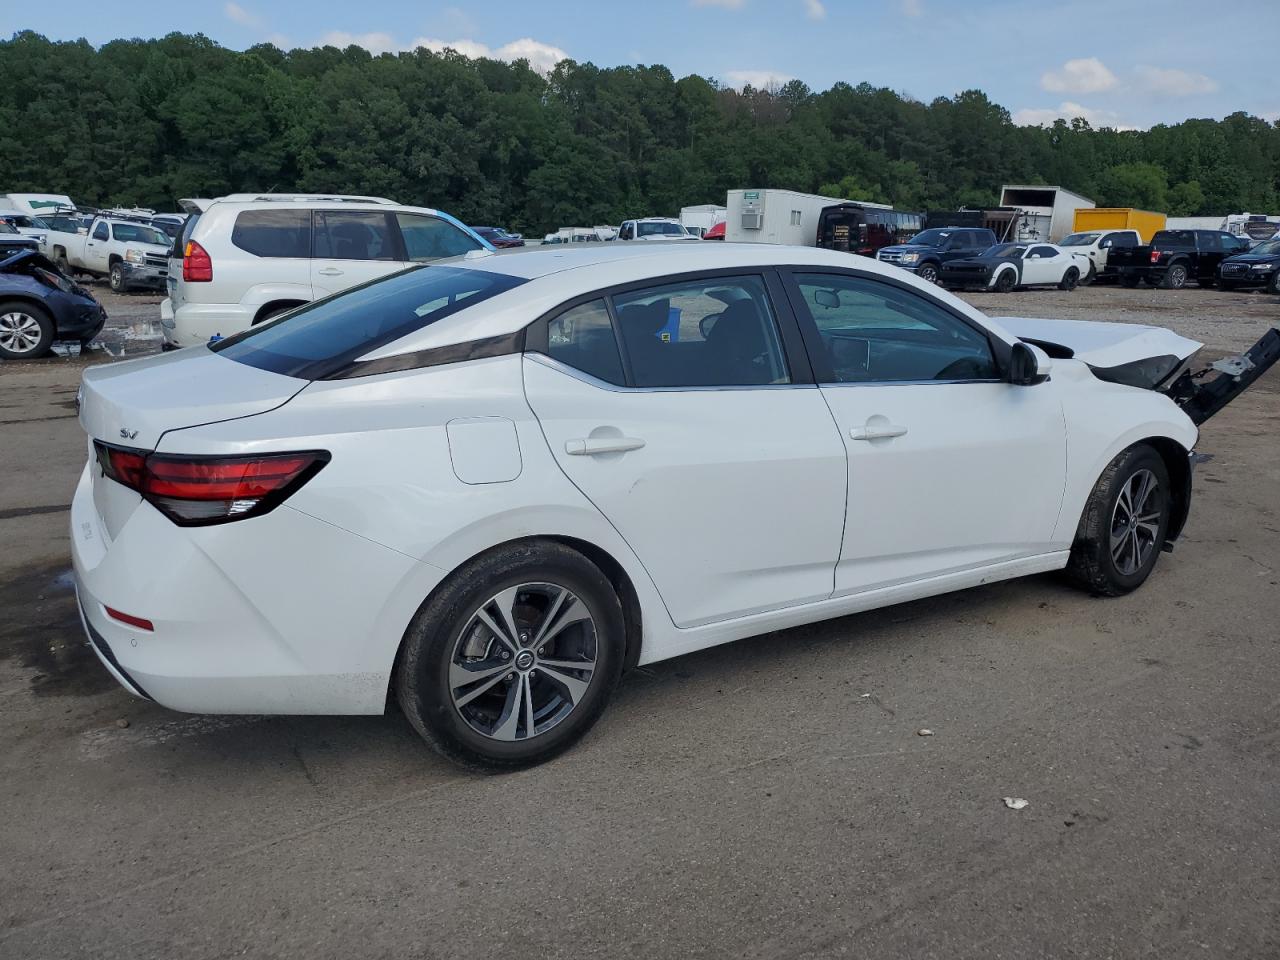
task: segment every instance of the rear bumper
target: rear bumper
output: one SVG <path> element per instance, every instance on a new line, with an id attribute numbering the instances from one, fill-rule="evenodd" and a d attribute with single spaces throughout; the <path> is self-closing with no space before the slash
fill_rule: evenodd
<path id="1" fill-rule="evenodd" d="M 206 344 L 212 339 L 227 337 L 247 329 L 252 325 L 257 308 L 236 304 L 220 304 L 188 303 L 175 307 L 170 299 L 161 304 L 161 323 L 164 340 L 173 346 L 182 347 Z M 166 303 L 169 322 L 166 323 Z"/>
<path id="2" fill-rule="evenodd" d="M 219 527 L 179 528 L 143 501 L 124 519 L 113 539 L 95 505 L 90 469 L 86 466 L 73 499 L 70 518 L 73 568 L 85 631 L 102 664 L 129 692 L 179 711 L 222 714 L 379 714 L 384 710 L 391 667 L 411 611 L 388 614 L 388 598 L 408 577 L 418 578 L 426 565 L 283 506 L 264 516 Z M 107 606 L 152 621 L 155 630 L 143 630 L 111 618 Z"/>

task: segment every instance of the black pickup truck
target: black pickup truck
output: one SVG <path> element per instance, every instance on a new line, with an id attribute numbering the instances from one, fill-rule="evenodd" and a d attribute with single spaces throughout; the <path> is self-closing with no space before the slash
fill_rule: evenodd
<path id="1" fill-rule="evenodd" d="M 1114 268 L 1124 286 L 1135 287 L 1143 281 L 1152 286 L 1179 290 L 1190 281 L 1195 281 L 1201 286 L 1213 286 L 1217 279 L 1217 269 L 1223 258 L 1247 251 L 1250 240 L 1223 231 L 1205 230 L 1164 230 L 1156 233 L 1149 245 L 1112 249 L 1108 259 L 1108 268 Z"/>

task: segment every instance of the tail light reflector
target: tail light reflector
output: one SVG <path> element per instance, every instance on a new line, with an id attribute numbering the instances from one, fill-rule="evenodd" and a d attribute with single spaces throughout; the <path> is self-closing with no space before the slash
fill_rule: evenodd
<path id="1" fill-rule="evenodd" d="M 154 631 L 154 626 L 152 622 L 144 618 L 134 616 L 104 605 L 105 612 L 113 619 L 131 626 L 148 631 Z"/>
<path id="2" fill-rule="evenodd" d="M 211 257 L 196 241 L 188 241 L 184 250 L 182 269 L 183 282 L 211 282 L 213 278 L 213 269 Z"/>
<path id="3" fill-rule="evenodd" d="M 265 514 L 285 500 L 317 473 L 330 458 L 325 450 L 241 456 L 187 456 L 151 453 L 110 446 L 95 440 L 97 458 L 105 476 L 137 491 L 149 502 L 178 525 L 189 526 L 214 524 Z"/>

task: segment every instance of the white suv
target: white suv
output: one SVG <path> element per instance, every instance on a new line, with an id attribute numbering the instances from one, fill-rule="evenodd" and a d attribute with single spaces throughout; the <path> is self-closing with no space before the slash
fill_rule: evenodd
<path id="1" fill-rule="evenodd" d="M 182 200 L 181 204 L 191 214 L 171 251 L 167 287 L 169 298 L 161 303 L 161 323 L 165 349 L 193 346 L 239 332 L 312 301 L 417 264 L 494 248 L 455 218 L 434 209 L 399 205 L 385 198 L 296 194 L 236 194 L 212 200 Z"/>

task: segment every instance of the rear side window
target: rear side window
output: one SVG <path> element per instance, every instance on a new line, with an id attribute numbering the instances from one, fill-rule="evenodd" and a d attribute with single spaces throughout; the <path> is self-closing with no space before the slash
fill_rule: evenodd
<path id="1" fill-rule="evenodd" d="M 375 211 L 315 211 L 314 257 L 318 259 L 331 259 L 368 261 L 400 259 L 397 246 L 386 213 Z"/>
<path id="2" fill-rule="evenodd" d="M 231 241 L 234 246 L 256 256 L 268 258 L 308 258 L 311 244 L 311 212 L 305 209 L 246 210 L 238 214 L 232 231 Z M 184 235 L 190 236 L 189 228 Z"/>
<path id="3" fill-rule="evenodd" d="M 601 380 L 620 385 L 625 383 L 622 365 L 617 343 L 606 304 L 602 299 L 571 308 L 550 322 L 548 329 L 548 353 L 552 358 Z"/>
<path id="4" fill-rule="evenodd" d="M 299 308 L 275 321 L 255 327 L 233 337 L 209 345 L 224 357 L 267 371 L 310 380 L 321 379 L 340 372 L 362 356 L 437 321 L 527 282 L 512 276 L 446 266 L 423 266 L 398 273 Z"/>
<path id="5" fill-rule="evenodd" d="M 395 216 L 403 238 L 407 259 L 421 262 L 463 255 L 472 250 L 484 249 L 476 239 L 454 225 L 440 218 L 423 215 L 401 213 Z"/>

